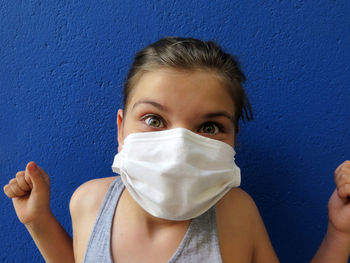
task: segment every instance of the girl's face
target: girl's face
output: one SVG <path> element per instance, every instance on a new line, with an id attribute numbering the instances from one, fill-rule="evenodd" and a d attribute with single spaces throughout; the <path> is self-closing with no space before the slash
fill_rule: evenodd
<path id="1" fill-rule="evenodd" d="M 136 84 L 129 96 L 129 101 L 126 112 L 120 109 L 118 112 L 118 140 L 119 146 L 118 151 L 120 151 L 124 139 L 129 133 L 141 132 L 158 131 L 180 127 L 188 129 L 200 135 L 225 142 L 233 147 L 235 138 L 233 118 L 234 114 L 234 106 L 233 101 L 229 92 L 217 74 L 213 72 L 201 70 L 187 72 L 173 69 L 159 69 L 143 74 Z"/>

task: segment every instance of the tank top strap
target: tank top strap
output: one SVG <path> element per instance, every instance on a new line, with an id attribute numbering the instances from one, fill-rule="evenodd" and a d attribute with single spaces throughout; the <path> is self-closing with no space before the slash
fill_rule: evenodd
<path id="1" fill-rule="evenodd" d="M 111 184 L 108 190 L 102 203 L 91 232 L 88 243 L 87 245 L 83 262 L 86 263 L 92 263 L 101 262 L 112 263 L 111 253 L 110 249 L 111 245 L 111 232 L 112 222 L 116 207 L 124 186 L 119 175 Z"/>

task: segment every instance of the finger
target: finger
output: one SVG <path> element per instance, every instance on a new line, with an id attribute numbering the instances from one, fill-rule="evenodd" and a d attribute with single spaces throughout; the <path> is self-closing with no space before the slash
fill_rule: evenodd
<path id="1" fill-rule="evenodd" d="M 31 190 L 30 185 L 26 182 L 25 177 L 25 172 L 23 171 L 21 171 L 16 174 L 16 178 L 18 185 L 21 189 L 21 190 L 25 191 L 29 191 Z"/>
<path id="2" fill-rule="evenodd" d="M 22 196 L 26 195 L 28 192 L 22 190 L 18 185 L 17 180 L 10 180 L 13 181 L 9 184 L 12 191 L 15 195 L 19 197 Z"/>
<path id="3" fill-rule="evenodd" d="M 5 194 L 10 198 L 16 197 L 17 196 L 13 193 L 9 184 L 8 184 L 6 185 L 5 185 L 3 189 Z"/>
<path id="4" fill-rule="evenodd" d="M 43 179 L 45 183 L 49 185 L 50 184 L 50 180 L 49 177 L 45 171 L 39 166 L 37 166 L 41 174 L 42 178 Z"/>
<path id="5" fill-rule="evenodd" d="M 26 167 L 25 175 L 29 178 L 29 180 L 32 185 L 32 189 L 39 189 L 44 186 L 46 186 L 44 181 L 41 175 L 41 172 L 35 162 L 29 162 Z M 27 178 L 26 180 L 28 181 Z"/>
<path id="6" fill-rule="evenodd" d="M 344 162 L 343 165 L 348 168 L 350 168 L 350 160 L 348 160 Z"/>
<path id="7" fill-rule="evenodd" d="M 349 198 L 348 198 L 350 195 L 350 184 L 346 184 L 344 185 L 340 186 L 342 187 L 337 188 L 337 191 L 338 195 L 340 198 L 344 203 L 348 203 Z"/>
<path id="8" fill-rule="evenodd" d="M 347 166 L 342 166 L 335 175 L 335 183 L 338 185 L 347 184 L 345 183 L 350 183 L 350 168 L 346 167 Z"/>
<path id="9" fill-rule="evenodd" d="M 24 178 L 27 184 L 29 185 L 30 189 L 33 189 L 33 184 L 31 179 L 28 173 L 25 172 Z"/>
<path id="10" fill-rule="evenodd" d="M 334 173 L 335 173 L 335 174 L 339 172 L 340 168 L 341 170 L 343 166 L 344 168 L 344 166 L 350 168 L 350 161 L 348 160 L 345 161 L 339 165 L 336 169 Z"/>
<path id="11" fill-rule="evenodd" d="M 339 172 L 339 171 L 343 165 L 345 163 L 343 163 L 339 165 L 336 169 L 334 173 L 335 177 Z"/>
<path id="12" fill-rule="evenodd" d="M 335 174 L 338 174 L 343 172 L 344 171 L 349 171 L 350 169 L 350 165 L 348 165 L 344 163 L 343 164 L 339 166 L 335 172 Z"/>

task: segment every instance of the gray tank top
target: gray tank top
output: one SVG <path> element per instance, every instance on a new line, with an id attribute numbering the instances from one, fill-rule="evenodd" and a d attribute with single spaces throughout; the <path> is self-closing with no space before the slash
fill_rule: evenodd
<path id="1" fill-rule="evenodd" d="M 217 230 L 215 207 L 214 206 L 199 217 L 192 219 L 185 235 L 176 251 L 168 262 L 169 263 L 194 263 L 198 262 L 202 263 L 207 262 L 213 263 L 222 262 L 219 246 Z M 83 263 L 113 263 L 111 252 L 111 231 L 113 218 L 118 201 L 124 187 L 124 185 L 119 175 L 111 184 L 107 192 L 98 214 L 91 232 L 85 253 L 84 259 Z"/>

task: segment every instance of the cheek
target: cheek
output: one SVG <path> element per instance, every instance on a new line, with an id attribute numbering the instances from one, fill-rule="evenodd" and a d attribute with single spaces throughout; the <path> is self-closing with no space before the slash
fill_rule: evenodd
<path id="1" fill-rule="evenodd" d="M 224 142 L 231 146 L 232 147 L 234 147 L 235 143 L 235 138 L 231 138 L 233 139 L 229 139 L 222 142 Z"/>
<path id="2" fill-rule="evenodd" d="M 236 139 L 237 137 L 235 132 L 233 128 L 231 131 L 226 133 L 227 134 L 223 134 L 223 136 L 220 140 L 226 143 L 232 147 L 236 146 L 235 145 Z"/>
<path id="3" fill-rule="evenodd" d="M 121 127 L 122 131 L 121 135 L 121 140 L 123 140 L 131 133 L 139 132 L 141 131 L 139 126 L 140 126 L 139 122 L 137 119 L 137 117 L 130 113 L 128 113 L 124 115 L 123 121 Z"/>

